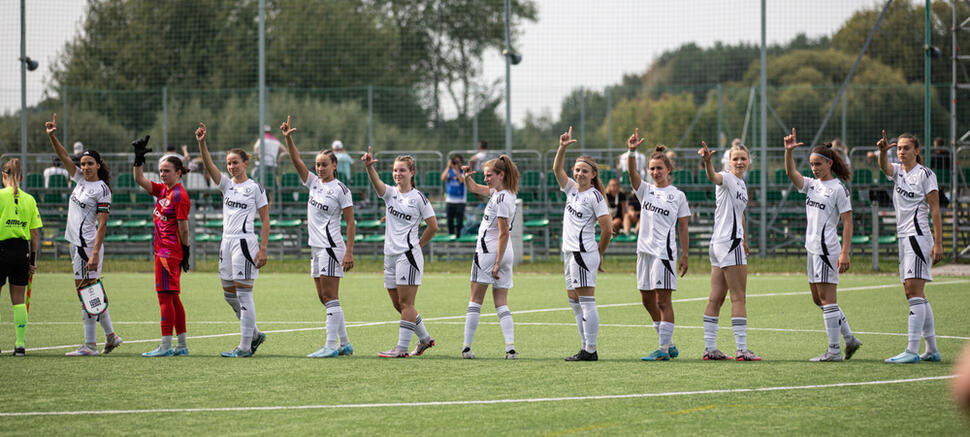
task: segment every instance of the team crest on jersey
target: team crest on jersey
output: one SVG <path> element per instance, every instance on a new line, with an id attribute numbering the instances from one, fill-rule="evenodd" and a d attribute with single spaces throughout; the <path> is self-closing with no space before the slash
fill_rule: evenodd
<path id="1" fill-rule="evenodd" d="M 247 195 L 251 194 L 252 190 L 250 187 L 246 187 L 244 190 L 244 194 Z"/>
<path id="2" fill-rule="evenodd" d="M 672 194 L 668 194 L 667 197 L 667 201 L 672 202 L 674 199 L 674 195 Z"/>
<path id="3" fill-rule="evenodd" d="M 159 204 L 164 208 L 167 208 L 170 204 L 171 203 L 169 199 L 165 198 L 163 198 L 159 200 Z"/>
<path id="4" fill-rule="evenodd" d="M 411 198 L 413 199 L 408 199 L 408 205 L 410 206 L 414 206 L 415 204 L 415 199 Z"/>
<path id="5" fill-rule="evenodd" d="M 915 175 L 915 174 L 908 178 L 907 182 L 911 185 L 916 185 L 918 182 L 918 175 Z"/>

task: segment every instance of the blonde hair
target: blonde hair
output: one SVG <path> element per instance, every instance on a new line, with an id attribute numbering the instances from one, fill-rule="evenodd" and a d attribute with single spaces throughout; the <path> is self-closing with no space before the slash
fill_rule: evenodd
<path id="1" fill-rule="evenodd" d="M 14 190 L 13 191 L 15 198 L 19 193 L 20 182 L 23 180 L 22 164 L 18 158 L 12 158 L 3 164 L 3 168 L 2 169 L 3 173 L 9 176 L 12 182 Z"/>
<path id="2" fill-rule="evenodd" d="M 482 166 L 492 168 L 493 171 L 504 173 L 503 184 L 507 190 L 517 194 L 520 175 L 516 165 L 507 155 L 503 154 L 499 157 L 488 161 Z"/>
<path id="3" fill-rule="evenodd" d="M 599 169 L 595 159 L 590 156 L 583 155 L 577 158 L 576 162 L 581 162 L 586 164 L 592 167 L 593 171 L 593 176 L 591 181 L 591 185 L 596 188 L 599 192 L 605 196 L 605 189 L 599 177 Z"/>

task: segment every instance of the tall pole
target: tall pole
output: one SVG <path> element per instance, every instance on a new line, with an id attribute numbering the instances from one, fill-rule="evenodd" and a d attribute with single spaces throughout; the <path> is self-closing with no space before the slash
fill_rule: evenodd
<path id="1" fill-rule="evenodd" d="M 612 119 L 612 86 L 607 86 L 605 91 L 606 93 L 606 102 L 607 132 L 608 140 L 607 147 L 608 149 L 612 148 L 613 144 Z"/>
<path id="2" fill-rule="evenodd" d="M 512 137 L 511 110 L 510 106 L 511 102 L 510 77 L 510 56 L 511 52 L 510 39 L 510 0 L 505 0 L 505 65 L 506 69 L 505 80 L 505 108 L 506 112 L 505 139 L 505 150 L 506 154 L 511 154 Z"/>
<path id="3" fill-rule="evenodd" d="M 26 166 L 27 142 L 27 132 L 26 87 L 26 59 L 25 6 L 25 0 L 20 0 L 20 7 L 21 32 L 20 49 L 21 71 L 21 159 L 22 165 Z"/>
<path id="4" fill-rule="evenodd" d="M 953 209 L 952 232 L 952 244 L 951 248 L 953 255 L 953 261 L 956 262 L 959 256 L 958 243 L 957 239 L 958 231 L 958 220 L 956 216 L 956 212 L 958 203 L 956 194 L 957 186 L 956 156 L 957 140 L 957 86 L 958 78 L 957 74 L 958 52 L 958 45 L 957 32 L 959 31 L 957 19 L 957 0 L 951 0 L 952 13 L 951 24 L 951 67 L 952 81 L 950 89 L 950 127 L 951 173 L 951 198 L 954 203 Z"/>
<path id="5" fill-rule="evenodd" d="M 931 68 L 931 0 L 925 0 L 924 33 L 924 132 L 924 151 L 923 155 L 928 163 L 931 158 L 931 93 L 932 89 Z"/>
<path id="6" fill-rule="evenodd" d="M 761 93 L 760 106 L 761 118 L 760 129 L 761 151 L 760 165 L 761 169 L 760 210 L 759 243 L 759 256 L 765 259 L 767 248 L 767 185 L 768 177 L 766 164 L 768 160 L 767 145 L 767 71 L 766 59 L 766 0 L 761 0 L 761 22 L 760 83 Z"/>
<path id="7" fill-rule="evenodd" d="M 258 78 L 259 96 L 259 134 L 260 156 L 258 158 L 260 161 L 260 181 L 266 189 L 267 175 L 267 163 L 263 161 L 266 156 L 265 151 L 265 145 L 263 128 L 266 124 L 266 94 L 265 71 L 265 0 L 259 0 L 258 5 L 258 62 L 259 74 Z"/>

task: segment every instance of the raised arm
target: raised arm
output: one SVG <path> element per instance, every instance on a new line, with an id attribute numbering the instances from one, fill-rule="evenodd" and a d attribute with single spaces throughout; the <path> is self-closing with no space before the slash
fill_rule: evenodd
<path id="1" fill-rule="evenodd" d="M 55 135 L 56 129 L 56 113 L 53 113 L 52 117 L 52 121 L 46 122 L 45 125 L 46 131 L 53 148 L 56 154 L 61 161 L 68 173 L 69 179 L 73 178 L 77 168 L 69 155 Z"/>
<path id="2" fill-rule="evenodd" d="M 886 137 L 884 129 L 882 132 L 882 138 L 876 143 L 880 151 L 878 158 L 879 169 L 889 178 L 892 179 L 894 175 L 894 168 L 889 164 L 888 152 L 891 147 Z"/>
<path id="3" fill-rule="evenodd" d="M 280 128 L 284 137 L 287 150 L 293 164 L 302 182 L 306 182 L 309 173 L 307 167 L 300 157 L 300 155 L 290 135 L 297 129 L 291 127 L 291 117 L 288 115 L 286 122 L 281 124 Z"/>
<path id="4" fill-rule="evenodd" d="M 368 152 L 363 155 L 361 159 L 364 163 L 369 179 L 379 197 L 383 197 L 386 190 L 386 186 L 380 179 L 374 165 L 374 164 L 379 161 L 373 158 L 372 147 L 368 146 Z"/>
<path id="5" fill-rule="evenodd" d="M 152 183 L 143 175 L 143 165 L 145 161 L 145 155 L 152 150 L 146 147 L 151 136 L 146 135 L 144 138 L 133 140 L 131 144 L 134 150 L 133 175 L 135 182 L 150 194 L 152 194 Z"/>
<path id="6" fill-rule="evenodd" d="M 634 193 L 638 190 L 642 181 L 636 167 L 636 149 L 643 143 L 644 139 L 640 138 L 638 132 L 638 127 L 632 136 L 628 140 L 627 147 L 628 145 L 627 160 L 627 170 Z"/>
<path id="7" fill-rule="evenodd" d="M 564 188 L 568 181 L 568 177 L 564 169 L 565 151 L 570 144 L 577 142 L 578 141 L 572 138 L 572 126 L 570 126 L 568 131 L 560 136 L 558 149 L 554 161 L 553 168 L 554 174 L 560 187 Z"/>
<path id="8" fill-rule="evenodd" d="M 804 185 L 804 177 L 797 171 L 793 154 L 794 149 L 805 144 L 797 142 L 796 137 L 796 132 L 795 128 L 792 128 L 792 133 L 784 138 L 785 152 L 785 166 L 786 172 L 791 181 L 797 189 L 801 190 Z"/>
<path id="9" fill-rule="evenodd" d="M 481 185 L 474 181 L 473 176 L 476 172 L 472 170 L 472 166 L 464 166 L 461 168 L 462 178 L 468 190 L 468 191 L 479 196 L 487 198 L 491 193 L 487 185 Z"/>
<path id="10" fill-rule="evenodd" d="M 214 183 L 218 185 L 221 181 L 222 175 L 218 168 L 214 163 L 208 150 L 206 141 L 207 135 L 207 131 L 205 126 L 201 121 L 198 129 L 197 127 L 195 134 L 199 147 L 200 152 L 206 172 Z"/>
<path id="11" fill-rule="evenodd" d="M 723 181 L 723 176 L 714 169 L 712 162 L 712 156 L 714 152 L 709 149 L 706 143 L 702 141 L 702 148 L 697 152 L 702 158 L 706 174 L 709 180 L 716 185 L 721 185 Z"/>

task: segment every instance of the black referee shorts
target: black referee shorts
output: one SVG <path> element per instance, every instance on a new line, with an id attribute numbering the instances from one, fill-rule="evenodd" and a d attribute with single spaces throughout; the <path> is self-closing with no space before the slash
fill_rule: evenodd
<path id="1" fill-rule="evenodd" d="M 0 287 L 6 284 L 8 277 L 11 285 L 24 286 L 28 285 L 29 271 L 29 241 L 19 238 L 13 238 L 0 241 Z"/>

